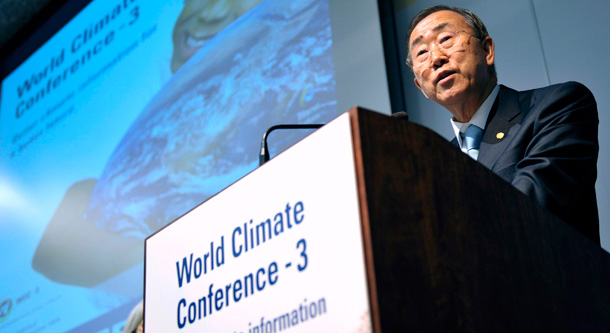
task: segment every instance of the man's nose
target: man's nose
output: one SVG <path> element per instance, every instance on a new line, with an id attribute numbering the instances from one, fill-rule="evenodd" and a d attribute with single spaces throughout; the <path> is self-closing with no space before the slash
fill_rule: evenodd
<path id="1" fill-rule="evenodd" d="M 199 20 L 204 21 L 210 23 L 217 23 L 228 20 L 232 13 L 232 1 L 221 1 L 215 0 L 211 1 L 202 8 L 199 13 Z"/>
<path id="2" fill-rule="evenodd" d="M 429 50 L 432 63 L 433 67 L 437 67 L 441 66 L 448 61 L 447 56 L 444 51 L 434 43 L 431 43 Z"/>

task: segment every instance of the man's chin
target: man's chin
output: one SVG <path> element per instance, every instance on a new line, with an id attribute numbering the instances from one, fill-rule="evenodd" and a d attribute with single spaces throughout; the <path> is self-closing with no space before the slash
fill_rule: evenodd
<path id="1" fill-rule="evenodd" d="M 187 52 L 186 50 L 180 51 L 181 50 L 177 51 L 174 51 L 174 53 L 172 56 L 171 65 L 171 69 L 173 73 L 174 73 L 188 61 L 196 52 L 197 51 L 191 52 Z"/>
<path id="2" fill-rule="evenodd" d="M 436 101 L 440 104 L 449 103 L 453 103 L 457 97 L 459 95 L 454 92 L 455 91 L 449 90 L 447 91 L 442 91 L 441 93 L 437 93 L 436 96 Z"/>
<path id="3" fill-rule="evenodd" d="M 434 99 L 432 100 L 444 107 L 447 108 L 452 105 L 458 104 L 461 101 L 462 97 L 461 91 L 457 91 L 456 89 L 449 89 L 451 90 L 446 90 L 436 94 Z"/>
<path id="4" fill-rule="evenodd" d="M 180 60 L 175 57 L 172 57 L 171 63 L 170 65 L 172 73 L 173 73 L 177 72 L 184 63 L 184 61 Z"/>

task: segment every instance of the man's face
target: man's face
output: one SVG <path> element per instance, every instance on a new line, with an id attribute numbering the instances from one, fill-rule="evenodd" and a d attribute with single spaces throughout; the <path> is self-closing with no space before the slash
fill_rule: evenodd
<path id="1" fill-rule="evenodd" d="M 429 60 L 421 66 L 414 69 L 415 77 L 414 82 L 426 97 L 451 110 L 454 107 L 469 107 L 471 103 L 476 109 L 482 102 L 481 97 L 490 80 L 489 68 L 494 62 L 494 51 L 493 40 L 488 37 L 481 41 L 471 35 L 475 34 L 460 14 L 452 11 L 439 11 L 428 16 L 418 23 L 412 33 L 409 40 L 410 50 L 412 51 L 419 45 L 426 45 L 431 54 Z M 468 33 L 460 33 L 460 42 L 449 52 L 440 51 L 437 46 L 429 43 L 438 41 L 438 36 L 447 31 L 462 31 L 463 29 Z"/>
<path id="2" fill-rule="evenodd" d="M 186 0 L 184 7 L 175 24 L 172 37 L 174 46 L 171 65 L 172 72 L 175 72 L 199 50 L 202 46 L 236 19 L 255 6 L 263 0 Z"/>

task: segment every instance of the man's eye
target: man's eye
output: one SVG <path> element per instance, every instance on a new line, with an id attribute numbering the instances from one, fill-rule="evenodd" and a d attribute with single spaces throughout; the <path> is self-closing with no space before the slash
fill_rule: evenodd
<path id="1" fill-rule="evenodd" d="M 453 38 L 452 36 L 444 36 L 440 38 L 438 43 L 441 44 L 450 44 Z"/>
<path id="2" fill-rule="evenodd" d="M 425 56 L 428 52 L 426 49 L 421 49 L 423 50 L 419 50 L 416 54 L 416 56 L 417 58 Z"/>

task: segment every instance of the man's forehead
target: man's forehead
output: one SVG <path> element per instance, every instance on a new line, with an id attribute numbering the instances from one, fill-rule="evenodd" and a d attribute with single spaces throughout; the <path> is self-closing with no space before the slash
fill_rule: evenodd
<path id="1" fill-rule="evenodd" d="M 464 17 L 458 13 L 451 11 L 445 10 L 430 14 L 418 23 L 414 29 L 410 37 L 411 42 L 410 43 L 412 46 L 420 42 L 426 35 L 450 28 L 453 29 L 457 29 L 466 26 L 466 21 Z"/>

